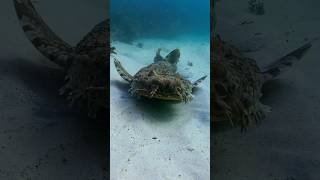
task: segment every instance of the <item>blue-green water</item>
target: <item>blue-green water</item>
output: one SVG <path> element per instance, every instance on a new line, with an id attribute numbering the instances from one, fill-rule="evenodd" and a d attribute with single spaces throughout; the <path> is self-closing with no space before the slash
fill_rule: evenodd
<path id="1" fill-rule="evenodd" d="M 209 37 L 210 27 L 210 0 L 204 0 L 199 1 L 191 0 L 152 0 L 148 1 L 144 0 L 111 0 L 110 6 L 111 35 L 114 40 L 131 41 L 137 38 L 141 38 L 158 37 L 173 38 L 177 36 L 205 36 Z"/>

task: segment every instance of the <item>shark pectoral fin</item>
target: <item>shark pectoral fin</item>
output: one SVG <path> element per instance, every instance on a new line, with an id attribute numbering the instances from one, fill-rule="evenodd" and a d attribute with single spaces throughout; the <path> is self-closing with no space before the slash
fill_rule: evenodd
<path id="1" fill-rule="evenodd" d="M 114 59 L 114 63 L 117 71 L 122 78 L 130 83 L 133 79 L 133 76 L 128 73 L 123 67 L 120 62 L 121 61 L 119 61 L 116 59 Z"/>
<path id="2" fill-rule="evenodd" d="M 193 87 L 195 87 L 199 85 L 202 81 L 206 79 L 207 75 L 204 76 L 200 78 L 194 82 L 192 84 Z"/>
<path id="3" fill-rule="evenodd" d="M 48 27 L 40 16 L 36 11 L 30 0 L 14 0 L 14 4 L 16 12 L 23 30 L 27 37 L 32 43 L 42 54 L 55 63 L 63 67 L 66 67 L 71 64 L 72 59 L 74 54 L 74 48 L 62 40 Z"/>
<path id="4" fill-rule="evenodd" d="M 265 76 L 266 80 L 268 80 L 272 79 L 276 77 L 283 72 L 287 70 L 291 67 L 294 66 L 292 65 L 302 59 L 306 53 L 312 46 L 311 42 L 310 42 L 293 51 L 266 67 L 263 73 Z"/>

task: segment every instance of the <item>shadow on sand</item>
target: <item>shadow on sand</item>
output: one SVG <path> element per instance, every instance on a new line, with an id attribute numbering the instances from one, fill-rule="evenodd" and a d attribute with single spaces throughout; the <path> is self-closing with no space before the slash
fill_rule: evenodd
<path id="1" fill-rule="evenodd" d="M 107 136 L 109 130 L 107 127 L 107 119 L 88 119 L 85 112 L 81 113 L 78 109 L 68 107 L 68 103 L 63 96 L 59 96 L 58 90 L 64 83 L 65 72 L 60 69 L 50 67 L 34 63 L 27 59 L 20 58 L 0 61 L 0 75 L 4 78 L 8 78 L 23 84 L 35 94 L 37 98 L 32 98 L 33 102 L 29 102 L 31 106 L 34 106 L 33 111 L 33 117 L 26 117 L 20 123 L 34 123 L 39 124 L 39 128 L 42 129 L 41 138 L 38 138 L 36 143 L 32 139 L 27 141 L 32 144 L 24 144 L 31 147 L 35 144 L 41 146 L 45 146 L 49 149 L 54 146 L 58 147 L 63 145 L 65 150 L 56 152 L 55 156 L 64 157 L 69 161 L 78 162 L 91 162 L 81 164 L 81 169 L 89 172 L 95 167 L 101 167 L 101 173 L 103 177 L 107 177 L 109 166 L 107 147 L 109 145 Z M 60 166 L 52 159 L 45 160 L 49 162 L 48 167 L 52 171 L 65 171 L 66 166 Z M 50 142 L 49 139 L 59 139 L 60 142 Z M 76 170 L 70 166 L 68 171 Z M 34 154 L 35 158 L 40 154 Z M 67 153 L 71 156 L 65 157 Z"/>

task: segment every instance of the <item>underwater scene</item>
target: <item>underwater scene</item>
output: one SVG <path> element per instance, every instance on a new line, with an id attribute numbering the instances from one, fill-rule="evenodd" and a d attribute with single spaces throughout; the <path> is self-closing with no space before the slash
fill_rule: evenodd
<path id="1" fill-rule="evenodd" d="M 179 0 L 173 1 L 111 0 L 110 5 L 110 31 L 112 52 L 110 58 L 110 179 L 116 180 L 121 179 L 154 179 L 210 179 L 210 32 L 210 1 Z"/>
<path id="2" fill-rule="evenodd" d="M 320 164 L 319 121 L 320 116 L 319 105 L 320 90 L 319 81 L 319 49 L 320 15 L 319 11 L 320 1 L 314 0 L 237 0 L 214 0 L 213 34 L 211 74 L 214 74 L 212 82 L 212 98 L 211 105 L 214 109 L 212 115 L 212 138 L 214 142 L 212 154 L 213 170 L 211 177 L 216 180 L 224 179 L 269 180 L 287 180 L 291 179 L 320 180 L 319 168 Z"/>

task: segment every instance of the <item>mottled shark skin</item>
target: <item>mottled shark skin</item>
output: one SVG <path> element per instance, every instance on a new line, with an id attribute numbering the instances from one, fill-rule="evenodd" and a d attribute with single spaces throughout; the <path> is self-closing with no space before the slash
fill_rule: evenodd
<path id="1" fill-rule="evenodd" d="M 164 59 L 160 54 L 161 49 L 158 49 L 153 63 L 148 66 L 142 68 L 133 76 L 129 74 L 117 59 L 114 60 L 115 67 L 120 76 L 130 84 L 129 93 L 136 97 L 142 97 L 152 99 L 159 99 L 169 101 L 180 101 L 187 102 L 191 100 L 193 96 L 192 93 L 193 89 L 207 77 L 205 75 L 193 83 L 188 80 L 183 78 L 180 74 L 177 73 L 177 64 L 180 57 L 180 52 L 178 48 L 170 52 Z"/>
<path id="2" fill-rule="evenodd" d="M 67 72 L 66 83 L 60 90 L 61 94 L 67 95 L 67 96 L 73 106 L 74 102 L 78 105 L 87 107 L 88 112 L 90 116 L 94 116 L 101 111 L 107 112 L 108 104 L 107 100 L 108 96 L 109 72 L 108 74 L 109 64 L 109 53 L 114 51 L 109 46 L 109 20 L 102 21 L 94 27 L 76 46 L 72 46 L 58 37 L 46 24 L 35 9 L 30 0 L 14 0 L 14 4 L 17 15 L 23 30 L 26 36 L 41 53 L 50 60 L 66 70 Z"/>
<path id="3" fill-rule="evenodd" d="M 300 60 L 311 47 L 311 43 L 307 43 L 299 48 L 288 54 L 266 67 L 262 70 L 253 59 L 247 57 L 241 53 L 239 49 L 224 41 L 218 36 L 217 36 L 212 39 L 211 56 L 211 73 L 212 77 L 211 100 L 211 112 L 213 113 L 212 120 L 213 122 L 224 121 L 228 121 L 233 125 L 240 125 L 244 129 L 252 122 L 261 120 L 261 119 L 265 118 L 267 112 L 268 112 L 272 109 L 260 102 L 260 98 L 262 97 L 261 88 L 264 83 L 275 78 L 284 71 L 289 69 L 296 62 Z"/>

